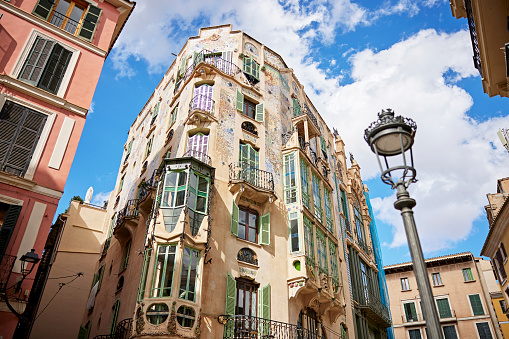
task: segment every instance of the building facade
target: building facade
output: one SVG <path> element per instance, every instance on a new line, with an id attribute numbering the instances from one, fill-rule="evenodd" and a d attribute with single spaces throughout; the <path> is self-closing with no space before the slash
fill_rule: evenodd
<path id="1" fill-rule="evenodd" d="M 474 257 L 470 252 L 462 253 L 429 259 L 425 260 L 439 316 L 445 339 L 480 339 L 503 338 L 489 292 L 495 290 L 493 273 L 489 261 Z M 392 316 L 395 338 L 399 339 L 408 338 L 413 339 L 428 338 L 425 330 L 425 326 L 417 284 L 411 262 L 384 267 L 389 294 L 391 301 L 390 307 Z"/>
<path id="2" fill-rule="evenodd" d="M 331 132 L 308 98 L 296 76 L 277 53 L 241 31 L 233 31 L 231 25 L 201 28 L 198 36 L 189 38 L 129 130 L 115 188 L 108 204 L 106 229 L 109 236 L 98 264 L 83 322 L 83 337 L 97 335 L 144 338 L 149 336 L 207 338 L 294 336 L 338 338 L 386 338 L 390 320 L 388 309 L 381 300 L 379 273 L 370 226 L 371 219 L 358 164 L 352 159 L 348 169 L 343 142 L 336 132 Z"/>
<path id="3" fill-rule="evenodd" d="M 1 0 L 0 5 L 0 247 L 1 268 L 0 337 L 11 338 L 19 318 L 11 310 L 23 311 L 29 298 L 36 269 L 21 285 L 17 284 L 21 271 L 20 261 L 16 259 L 33 249 L 41 256 L 60 197 L 61 197 L 103 63 L 135 3 L 122 0 L 91 1 L 73 0 L 25 0 L 7 1 Z M 26 312 L 32 312 L 36 307 L 37 297 L 32 306 Z"/>
<path id="4" fill-rule="evenodd" d="M 484 1 L 482 0 L 451 0 L 450 3 L 453 16 L 457 18 L 467 18 L 468 22 L 473 50 L 473 60 L 475 68 L 479 71 L 482 79 L 483 90 L 491 97 L 498 95 L 505 97 L 509 96 L 508 88 L 509 74 L 509 30 L 507 24 L 507 18 L 509 15 L 509 0 Z"/>

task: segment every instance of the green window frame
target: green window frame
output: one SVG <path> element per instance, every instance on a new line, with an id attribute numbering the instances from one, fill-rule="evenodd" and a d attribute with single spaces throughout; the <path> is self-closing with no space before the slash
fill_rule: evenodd
<path id="1" fill-rule="evenodd" d="M 187 194 L 188 176 L 188 172 L 185 170 L 177 170 L 175 171 L 167 171 L 165 177 L 162 198 L 161 203 L 161 207 L 168 208 L 183 207 L 185 204 Z"/>
<path id="2" fill-rule="evenodd" d="M 422 339 L 421 332 L 421 330 L 419 329 L 413 329 L 409 330 L 409 338 L 412 339 Z"/>
<path id="3" fill-rule="evenodd" d="M 481 299 L 479 294 L 470 294 L 472 295 L 468 295 L 470 304 L 472 309 L 473 315 L 476 316 L 485 315 L 485 313 Z"/>
<path id="4" fill-rule="evenodd" d="M 299 213 L 297 212 L 293 212 L 289 213 L 289 223 L 290 245 L 290 253 L 298 252 L 300 251 L 299 236 Z"/>
<path id="5" fill-rule="evenodd" d="M 246 168 L 253 169 L 258 169 L 259 163 L 259 151 L 255 149 L 249 144 L 242 144 L 241 142 L 240 147 L 239 159 L 241 163 L 245 164 Z"/>
<path id="6" fill-rule="evenodd" d="M 329 237 L 328 241 L 329 251 L 329 258 L 330 262 L 331 274 L 333 280 L 339 287 L 339 272 L 338 265 L 337 250 L 337 246 Z"/>
<path id="7" fill-rule="evenodd" d="M 203 220 L 208 212 L 208 201 L 210 182 L 209 178 L 191 170 L 189 178 L 189 190 L 187 202 L 187 205 L 190 210 L 189 213 L 189 223 L 193 237 L 196 236 Z"/>
<path id="8" fill-rule="evenodd" d="M 149 248 L 145 250 L 143 260 L 143 265 L 141 274 L 139 287 L 138 292 L 137 301 L 140 302 L 144 299 L 146 284 L 148 275 L 147 275 L 151 257 L 152 252 L 152 248 Z"/>
<path id="9" fill-rule="evenodd" d="M 130 253 L 132 242 L 130 239 L 126 244 L 125 247 L 122 259 L 121 271 L 125 270 L 127 268 L 129 260 Z"/>
<path id="10" fill-rule="evenodd" d="M 300 104 L 297 98 L 293 98 L 293 116 L 296 117 L 303 114 L 302 111 Z"/>
<path id="11" fill-rule="evenodd" d="M 126 153 L 124 160 L 124 163 L 127 162 L 128 159 L 131 153 L 132 147 L 134 140 L 133 138 L 129 143 L 127 148 Z"/>
<path id="12" fill-rule="evenodd" d="M 321 189 L 321 181 L 317 175 L 313 172 L 312 175 L 313 196 L 314 206 L 314 214 L 317 219 L 322 223 L 323 223 L 323 210 L 322 206 Z"/>
<path id="13" fill-rule="evenodd" d="M 154 123 L 157 117 L 159 112 L 160 102 L 161 101 L 158 101 L 155 106 L 152 113 L 152 117 L 150 125 L 152 126 Z"/>
<path id="14" fill-rule="evenodd" d="M 176 248 L 177 246 L 173 244 L 167 244 L 165 245 L 159 245 L 154 268 L 150 298 L 170 297 L 172 293 L 172 285 L 174 277 L 175 266 Z"/>
<path id="15" fill-rule="evenodd" d="M 438 309 L 439 317 L 442 318 L 452 318 L 452 314 L 448 298 L 438 298 L 437 297 L 436 302 Z"/>
<path id="16" fill-rule="evenodd" d="M 97 283 L 98 283 L 97 291 L 99 291 L 101 286 L 104 273 L 105 269 L 105 264 L 104 264 L 102 265 L 101 265 L 98 271 L 94 276 L 92 287 Z"/>
<path id="17" fill-rule="evenodd" d="M 309 172 L 307 163 L 305 162 L 303 158 L 300 158 L 300 167 L 301 185 L 301 189 L 302 201 L 305 207 L 309 209 L 311 208 L 310 194 L 309 189 Z"/>
<path id="18" fill-rule="evenodd" d="M 346 196 L 346 192 L 344 190 L 340 190 L 341 202 L 342 211 L 346 219 L 348 229 L 350 229 L 350 221 L 348 209 L 348 201 Z"/>
<path id="19" fill-rule="evenodd" d="M 296 175 L 295 156 L 295 152 L 293 152 L 283 156 L 284 178 L 284 188 L 285 204 L 292 204 L 297 202 L 297 184 Z"/>
<path id="20" fill-rule="evenodd" d="M 411 301 L 413 302 L 407 302 L 403 304 L 403 306 L 405 313 L 405 318 L 407 322 L 409 322 L 418 321 L 418 317 L 416 309 L 415 302 Z"/>
<path id="21" fill-rule="evenodd" d="M 354 193 L 354 214 L 356 226 L 356 231 L 358 239 L 359 242 L 362 243 L 367 244 L 366 240 L 364 227 L 362 215 L 360 202 L 357 196 Z"/>
<path id="22" fill-rule="evenodd" d="M 318 264 L 320 271 L 328 275 L 328 267 L 327 256 L 326 239 L 325 234 L 320 230 L 317 227 L 316 232 L 317 248 Z"/>
<path id="23" fill-rule="evenodd" d="M 178 110 L 179 104 L 177 103 L 173 110 L 171 112 L 170 116 L 170 120 L 168 128 L 170 128 L 176 120 L 176 118 L 178 114 Z"/>
<path id="24" fill-rule="evenodd" d="M 113 307 L 112 308 L 112 318 L 110 326 L 109 334 L 112 335 L 115 333 L 116 326 L 117 322 L 120 304 L 120 300 L 116 300 L 116 301 Z"/>
<path id="25" fill-rule="evenodd" d="M 315 258 L 314 247 L 314 243 L 313 226 L 311 221 L 308 217 L 304 215 L 303 217 L 304 223 L 304 236 L 305 244 L 306 256 L 314 265 Z"/>
<path id="26" fill-rule="evenodd" d="M 332 195 L 330 191 L 326 188 L 324 188 L 325 206 L 326 225 L 328 230 L 332 233 L 334 233 L 333 221 L 332 210 Z"/>
<path id="27" fill-rule="evenodd" d="M 480 339 L 492 339 L 493 337 L 491 332 L 490 327 L 488 322 L 477 322 L 476 324 L 476 328 Z"/>
<path id="28" fill-rule="evenodd" d="M 463 271 L 462 272 L 463 276 L 465 282 L 474 281 L 473 273 L 472 272 L 471 268 L 465 268 L 461 270 Z"/>
<path id="29" fill-rule="evenodd" d="M 196 295 L 196 290 L 198 271 L 198 267 L 200 256 L 200 251 L 184 246 L 182 263 L 182 267 L 180 283 L 179 295 L 179 299 L 182 299 L 194 302 Z"/>
<path id="30" fill-rule="evenodd" d="M 327 149 L 327 145 L 323 136 L 320 136 L 320 144 L 322 153 L 325 160 L 328 160 Z"/>
<path id="31" fill-rule="evenodd" d="M 153 145 L 154 135 L 150 136 L 147 142 L 144 158 L 147 158 L 150 153 L 151 153 L 152 145 Z"/>
<path id="32" fill-rule="evenodd" d="M 256 80 L 260 81 L 259 71 L 260 73 L 260 65 L 254 59 L 250 57 L 245 55 L 243 59 L 243 71 L 245 74 L 253 76 Z"/>

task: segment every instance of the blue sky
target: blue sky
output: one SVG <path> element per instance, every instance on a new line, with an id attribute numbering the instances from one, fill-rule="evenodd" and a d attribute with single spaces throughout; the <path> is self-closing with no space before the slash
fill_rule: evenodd
<path id="1" fill-rule="evenodd" d="M 336 127 L 346 144 L 346 151 L 353 153 L 361 168 L 362 177 L 369 188 L 383 253 L 384 264 L 393 264 L 410 260 L 400 216 L 392 205 L 395 199 L 393 192 L 380 181 L 376 160 L 363 139 L 363 131 L 382 108 L 392 108 L 399 114 L 410 117 L 417 122 L 418 128 L 414 149 L 419 182 L 410 186 L 410 193 L 417 201 L 415 216 L 426 257 L 466 251 L 479 255 L 488 229 L 483 207 L 487 203 L 486 194 L 496 192 L 496 179 L 508 176 L 509 157 L 498 140 L 496 132 L 499 128 L 509 127 L 508 98 L 490 97 L 483 93 L 481 79 L 473 66 L 471 46 L 466 19 L 457 20 L 452 16 L 448 1 L 436 0 L 413 1 L 407 0 L 383 1 L 284 1 L 270 0 L 248 1 L 218 0 L 181 2 L 161 0 L 139 1 L 115 46 L 105 63 L 58 211 L 63 213 L 73 195 L 84 196 L 89 186 L 94 188 L 94 203 L 101 204 L 114 188 L 128 129 L 170 65 L 188 37 L 197 35 L 200 27 L 230 23 L 279 53 L 294 71 L 313 102 L 330 127 Z"/>

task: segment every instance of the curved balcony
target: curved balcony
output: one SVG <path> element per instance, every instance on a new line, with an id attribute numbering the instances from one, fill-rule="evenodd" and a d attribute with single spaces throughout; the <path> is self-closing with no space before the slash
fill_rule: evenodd
<path id="1" fill-rule="evenodd" d="M 215 120 L 214 115 L 215 102 L 211 97 L 206 95 L 198 94 L 193 97 L 190 102 L 189 107 L 189 111 L 188 115 L 191 122 L 198 121 L 211 121 Z"/>
<path id="2" fill-rule="evenodd" d="M 245 197 L 263 203 L 268 199 L 272 200 L 276 198 L 274 191 L 274 182 L 272 173 L 262 170 L 252 166 L 246 162 L 238 162 L 229 164 L 229 175 L 230 191 L 235 191 L 240 190 Z"/>
<path id="3" fill-rule="evenodd" d="M 137 226 L 138 210 L 138 205 L 139 199 L 132 199 L 127 202 L 124 208 L 117 212 L 117 218 L 115 223 L 115 227 L 113 233 L 120 241 L 121 237 L 125 239 L 131 236 L 127 233 L 133 234 L 133 228 Z"/>
<path id="4" fill-rule="evenodd" d="M 112 334 L 106 335 L 98 335 L 93 338 L 95 339 L 126 339 L 131 338 L 132 334 L 132 329 L 133 319 L 129 318 L 121 321 L 116 325 L 115 330 Z"/>
<path id="5" fill-rule="evenodd" d="M 365 312 L 366 316 L 372 319 L 377 323 L 384 327 L 391 327 L 391 320 L 388 308 L 383 304 L 379 298 L 368 289 L 366 289 L 359 300 L 355 300 L 357 303 L 359 308 Z"/>

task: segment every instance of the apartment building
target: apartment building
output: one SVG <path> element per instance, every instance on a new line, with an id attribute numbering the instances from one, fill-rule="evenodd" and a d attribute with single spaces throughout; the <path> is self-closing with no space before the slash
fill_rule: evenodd
<path id="1" fill-rule="evenodd" d="M 509 0 L 481 1 L 483 0 L 450 0 L 452 15 L 456 18 L 467 18 L 471 38 L 473 53 L 473 62 L 482 79 L 483 89 L 490 97 L 498 95 L 505 97 L 509 96 L 508 88 L 509 74 L 509 32 L 507 20 L 509 16 Z"/>
<path id="2" fill-rule="evenodd" d="M 434 297 L 445 339 L 482 339 L 503 338 L 490 295 L 490 285 L 492 292 L 494 279 L 490 262 L 480 258 L 475 258 L 471 252 L 464 252 L 425 260 Z M 396 339 L 405 338 L 415 339 L 428 338 L 426 331 L 417 284 L 411 262 L 385 266 L 387 286 L 391 302 L 390 306 L 395 336 Z"/>
<path id="3" fill-rule="evenodd" d="M 82 337 L 121 338 L 136 337 L 247 338 L 270 337 L 386 338 L 390 317 L 380 275 L 381 267 L 373 249 L 380 255 L 368 204 L 367 188 L 362 184 L 359 165 L 352 156 L 348 167 L 343 141 L 335 130 L 331 131 L 308 97 L 294 72 L 277 53 L 244 32 L 232 30 L 231 24 L 200 29 L 199 35 L 188 40 L 129 129 L 115 187 L 108 205 L 105 229 L 109 235 L 98 263 L 82 325 Z"/>
<path id="4" fill-rule="evenodd" d="M 1 0 L 0 5 L 0 265 L 0 293 L 2 297 L 0 304 L 0 336 L 6 338 L 12 337 L 21 312 L 27 317 L 33 316 L 39 294 L 33 295 L 31 291 L 36 268 L 21 285 L 17 284 L 21 272 L 20 257 L 33 249 L 41 257 L 59 200 L 62 194 L 104 61 L 134 6 L 133 2 L 121 0 L 90 1 L 74 0 Z M 25 309 L 29 295 L 33 300 L 32 306 Z"/>

